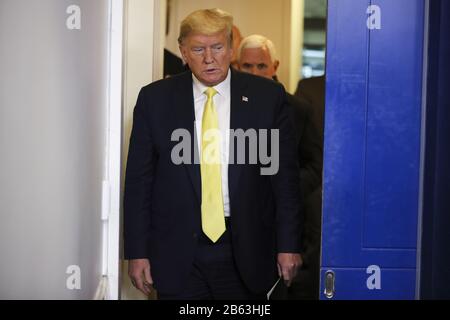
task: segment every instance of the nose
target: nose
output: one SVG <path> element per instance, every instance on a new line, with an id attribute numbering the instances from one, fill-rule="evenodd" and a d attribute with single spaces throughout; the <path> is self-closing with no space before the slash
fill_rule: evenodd
<path id="1" fill-rule="evenodd" d="M 258 75 L 257 68 L 254 67 L 256 66 L 252 66 L 249 68 L 249 72 L 254 75 Z"/>
<path id="2" fill-rule="evenodd" d="M 213 56 L 212 52 L 210 48 L 206 48 L 204 56 L 204 61 L 206 64 L 210 64 L 214 62 Z"/>

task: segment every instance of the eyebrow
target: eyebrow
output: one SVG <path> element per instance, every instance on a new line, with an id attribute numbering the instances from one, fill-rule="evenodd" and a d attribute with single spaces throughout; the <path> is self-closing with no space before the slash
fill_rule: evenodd
<path id="1" fill-rule="evenodd" d="M 265 63 L 258 63 L 256 64 L 245 62 L 242 64 L 245 66 L 255 66 L 253 65 L 258 66 L 269 66 Z"/>
<path id="2" fill-rule="evenodd" d="M 209 47 L 205 44 L 201 43 L 194 43 L 190 45 L 193 47 Z M 214 43 L 209 46 L 211 47 L 221 45 L 225 46 L 224 45 L 226 44 L 219 42 L 218 43 Z"/>

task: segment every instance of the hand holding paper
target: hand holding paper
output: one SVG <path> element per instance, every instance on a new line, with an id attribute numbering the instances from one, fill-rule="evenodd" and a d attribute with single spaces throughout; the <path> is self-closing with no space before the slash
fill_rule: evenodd
<path id="1" fill-rule="evenodd" d="M 297 270 L 301 267 L 303 263 L 301 255 L 298 253 L 279 253 L 277 261 L 278 263 L 278 272 L 280 277 L 282 277 L 286 285 L 289 287 L 297 274 Z"/>

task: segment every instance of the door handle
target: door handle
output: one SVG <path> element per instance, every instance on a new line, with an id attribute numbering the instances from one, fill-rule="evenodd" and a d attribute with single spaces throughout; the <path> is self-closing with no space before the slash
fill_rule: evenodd
<path id="1" fill-rule="evenodd" d="M 335 274 L 332 270 L 328 270 L 325 274 L 325 288 L 324 292 L 325 296 L 327 299 L 331 299 L 334 297 L 335 291 Z"/>

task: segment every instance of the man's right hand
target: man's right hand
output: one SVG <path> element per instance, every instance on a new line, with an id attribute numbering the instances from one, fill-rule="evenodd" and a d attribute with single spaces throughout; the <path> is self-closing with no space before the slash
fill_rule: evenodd
<path id="1" fill-rule="evenodd" d="M 151 276 L 150 267 L 150 263 L 148 259 L 132 259 L 134 260 L 129 260 L 128 265 L 128 274 L 130 278 L 133 285 L 134 286 L 146 295 L 149 295 L 151 291 L 151 287 L 153 284 L 153 280 Z"/>

